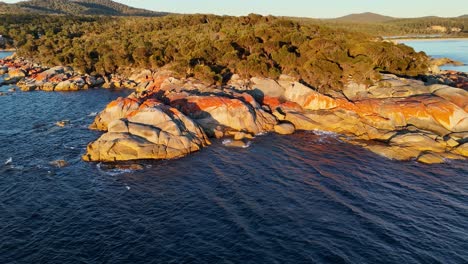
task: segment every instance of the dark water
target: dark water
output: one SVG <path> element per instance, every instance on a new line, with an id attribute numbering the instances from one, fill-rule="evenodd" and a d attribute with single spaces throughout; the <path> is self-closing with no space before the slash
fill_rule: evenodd
<path id="1" fill-rule="evenodd" d="M 229 149 L 216 140 L 213 145 L 196 154 L 174 161 L 138 162 L 147 168 L 141 171 L 103 171 L 96 164 L 84 163 L 80 159 L 88 142 L 98 137 L 99 133 L 85 129 L 94 120 L 89 114 L 100 111 L 111 99 L 128 93 L 97 90 L 77 93 L 14 93 L 0 98 L 0 263 L 468 263 L 468 168 L 465 162 L 459 161 L 441 165 L 424 165 L 413 162 L 396 162 L 381 158 L 358 147 L 346 144 L 330 134 L 299 133 L 289 136 L 267 135 L 255 139 L 248 149 Z M 51 166 L 48 162 L 64 158 L 71 165 L 61 169 Z M 54 122 L 68 118 L 72 122 L 64 128 L 55 127 Z M 12 164 L 4 164 L 11 156 Z"/>

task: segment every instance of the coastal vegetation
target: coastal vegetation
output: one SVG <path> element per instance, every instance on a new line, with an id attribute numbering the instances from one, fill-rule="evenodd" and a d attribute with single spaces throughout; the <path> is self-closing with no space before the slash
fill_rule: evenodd
<path id="1" fill-rule="evenodd" d="M 424 73 L 427 68 L 427 56 L 423 53 L 416 53 L 412 48 L 381 41 L 377 38 L 368 34 L 351 32 L 342 29 L 269 16 L 252 15 L 242 17 L 233 17 L 209 15 L 173 15 L 153 18 L 133 17 L 60 16 L 14 15 L 3 15 L 0 24 L 0 31 L 6 38 L 13 39 L 19 55 L 47 65 L 69 65 L 81 72 L 104 75 L 137 68 L 156 69 L 167 66 L 182 76 L 193 76 L 208 83 L 221 84 L 227 81 L 234 73 L 246 78 L 253 76 L 261 76 L 276 79 L 283 73 L 295 77 L 320 91 L 339 90 L 351 79 L 358 83 L 369 84 L 378 78 L 381 71 L 400 75 L 415 76 Z"/>
<path id="2" fill-rule="evenodd" d="M 394 18 L 371 13 L 365 13 L 361 14 L 357 14 L 335 19 L 322 19 L 300 18 L 290 18 L 301 21 L 303 23 L 316 24 L 338 29 L 344 29 L 349 31 L 362 32 L 377 36 L 393 37 L 418 36 L 422 37 L 426 36 L 453 37 L 468 37 L 468 16 L 463 16 L 452 18 L 446 18 L 433 16 L 417 18 Z"/>

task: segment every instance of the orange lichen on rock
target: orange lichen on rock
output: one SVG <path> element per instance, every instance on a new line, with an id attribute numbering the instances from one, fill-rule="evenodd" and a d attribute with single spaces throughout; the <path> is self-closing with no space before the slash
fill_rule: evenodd
<path id="1" fill-rule="evenodd" d="M 257 102 L 254 98 L 254 97 L 247 93 L 243 93 L 239 95 L 239 99 L 242 99 L 246 102 L 253 106 L 254 106 L 258 103 Z"/>
<path id="2" fill-rule="evenodd" d="M 303 106 L 304 108 L 313 110 L 326 109 L 330 109 L 336 107 L 336 103 L 335 99 L 332 98 L 321 94 L 317 92 L 313 92 L 315 93 L 310 93 L 305 99 Z"/>
<path id="3" fill-rule="evenodd" d="M 151 98 L 152 99 L 148 99 L 143 102 L 139 107 L 139 109 L 149 108 L 158 106 L 162 104 L 162 102 L 161 101 L 157 99 Z"/>
<path id="4" fill-rule="evenodd" d="M 459 132 L 465 128 L 458 128 L 463 121 L 467 116 L 466 111 L 446 99 L 437 96 L 429 95 L 421 95 L 408 98 L 367 99 L 354 102 L 350 102 L 344 99 L 337 99 L 337 106 L 339 108 L 355 112 L 362 117 L 366 118 L 378 115 L 383 118 L 391 120 L 394 126 L 399 127 L 405 126 L 415 120 L 428 121 L 434 121 L 448 131 Z"/>
<path id="5" fill-rule="evenodd" d="M 120 97 L 110 103 L 106 106 L 106 109 L 111 108 L 116 106 L 121 105 L 122 108 L 132 106 L 136 104 L 139 106 L 139 104 L 138 100 L 131 98 L 124 98 Z"/>
<path id="6" fill-rule="evenodd" d="M 279 107 L 282 103 L 279 97 L 276 97 L 264 96 L 262 101 L 263 105 L 265 105 L 269 107 L 273 110 Z"/>
<path id="7" fill-rule="evenodd" d="M 171 105 L 177 106 L 181 108 L 184 113 L 194 113 L 212 108 L 222 107 L 223 106 L 229 108 L 234 108 L 245 107 L 245 104 L 241 100 L 237 99 L 233 99 L 225 97 L 215 96 L 189 96 L 182 99 L 171 101 Z"/>
<path id="8" fill-rule="evenodd" d="M 90 127 L 92 129 L 103 130 L 107 130 L 109 124 L 113 121 L 118 119 L 127 117 L 127 115 L 139 108 L 140 104 L 138 100 L 130 98 L 124 98 L 120 97 L 110 103 L 109 103 L 103 111 L 97 115 L 93 123 Z"/>
<path id="9" fill-rule="evenodd" d="M 287 101 L 281 102 L 283 101 L 279 99 L 281 98 L 276 97 L 264 96 L 263 101 L 263 105 L 267 106 L 273 111 L 279 108 L 283 110 L 294 111 L 302 112 L 304 110 L 303 109 L 299 104 L 295 102 Z"/>

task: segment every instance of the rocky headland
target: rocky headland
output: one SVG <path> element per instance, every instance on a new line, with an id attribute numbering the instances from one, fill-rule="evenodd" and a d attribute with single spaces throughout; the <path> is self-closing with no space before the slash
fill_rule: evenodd
<path id="1" fill-rule="evenodd" d="M 163 70 L 155 72 L 148 70 L 137 72 L 126 78 L 116 76 L 106 77 L 83 75 L 67 67 L 45 67 L 17 58 L 0 59 L 0 74 L 9 74 L 4 83 L 17 85 L 23 91 L 74 91 L 98 87 L 115 88 L 131 88 L 135 90 L 130 96 L 113 101 L 97 116 L 90 128 L 105 132 L 100 138 L 89 144 L 83 159 L 89 161 L 114 161 L 144 159 L 169 159 L 181 157 L 197 151 L 210 144 L 209 138 L 232 138 L 231 146 L 245 147 L 248 141 L 257 135 L 272 132 L 290 134 L 297 130 L 317 130 L 338 133 L 341 139 L 353 144 L 357 144 L 380 155 L 397 160 L 415 160 L 426 163 L 440 163 L 452 159 L 466 159 L 468 155 L 468 78 L 466 74 L 448 71 L 425 76 L 419 80 L 403 78 L 390 74 L 382 74 L 382 78 L 371 85 L 358 84 L 351 81 L 339 92 L 321 93 L 290 76 L 281 75 L 278 80 L 263 78 L 242 79 L 235 74 L 225 86 L 208 86 L 195 79 L 179 79 L 170 71 Z"/>

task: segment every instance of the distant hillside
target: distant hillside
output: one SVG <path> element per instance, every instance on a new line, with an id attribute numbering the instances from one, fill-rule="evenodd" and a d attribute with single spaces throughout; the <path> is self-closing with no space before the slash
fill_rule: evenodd
<path id="1" fill-rule="evenodd" d="M 28 0 L 30 1 L 25 1 L 14 4 L 7 4 L 0 1 L 0 14 L 50 14 L 73 15 L 97 15 L 120 16 L 159 16 L 167 14 L 164 13 L 135 8 L 109 0 Z"/>
<path id="2" fill-rule="evenodd" d="M 348 22 L 367 23 L 372 23 L 385 22 L 390 21 L 396 19 L 396 18 L 391 17 L 373 13 L 367 12 L 366 13 L 354 14 L 352 14 L 334 19 L 334 20 L 342 22 Z"/>
<path id="3" fill-rule="evenodd" d="M 468 15 L 456 17 L 444 17 L 430 16 L 414 18 L 393 18 L 371 13 L 364 13 L 345 16 L 340 18 L 332 19 L 296 18 L 290 17 L 289 19 L 303 23 L 310 24 L 323 25 L 331 28 L 357 32 L 362 33 L 364 32 L 375 36 L 386 37 L 402 36 L 415 37 L 421 36 L 444 37 L 468 37 Z"/>

